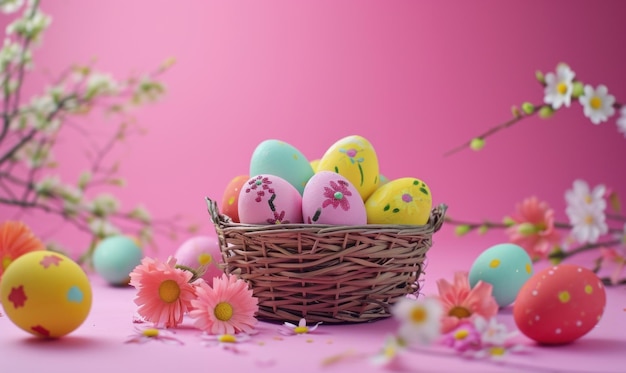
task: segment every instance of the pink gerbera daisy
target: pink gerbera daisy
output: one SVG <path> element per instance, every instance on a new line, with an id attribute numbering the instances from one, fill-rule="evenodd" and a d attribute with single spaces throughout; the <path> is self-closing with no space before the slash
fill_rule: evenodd
<path id="1" fill-rule="evenodd" d="M 196 327 L 210 334 L 235 334 L 240 332 L 251 333 L 257 321 L 255 315 L 258 310 L 258 301 L 246 282 L 231 275 L 223 274 L 222 277 L 214 278 L 212 287 L 205 283 L 198 284 L 197 293 L 197 298 L 191 301 L 193 309 L 189 312 L 190 317 L 194 318 Z"/>
<path id="2" fill-rule="evenodd" d="M 506 230 L 512 243 L 516 244 L 525 249 L 529 255 L 534 260 L 545 259 L 553 248 L 560 240 L 560 235 L 554 226 L 554 210 L 551 209 L 546 202 L 540 201 L 535 197 L 531 197 L 526 199 L 517 205 L 517 213 L 511 217 L 515 224 Z"/>
<path id="3" fill-rule="evenodd" d="M 131 275 L 132 283 L 139 290 L 134 300 L 138 306 L 137 313 L 147 321 L 153 322 L 156 326 L 175 327 L 183 321 L 183 316 L 191 307 L 191 300 L 195 298 L 195 286 L 189 283 L 193 273 L 175 267 L 176 259 L 170 258 L 166 263 L 155 261 L 144 261 L 141 265 L 137 266 Z"/>
<path id="4" fill-rule="evenodd" d="M 492 294 L 493 286 L 489 283 L 480 281 L 472 288 L 470 288 L 467 272 L 456 272 L 454 276 L 454 285 L 443 279 L 438 279 L 437 284 L 439 295 L 439 299 L 444 309 L 444 315 L 442 319 L 442 333 L 448 333 L 466 319 L 471 319 L 478 315 L 488 319 L 496 315 L 498 310 L 498 305 Z"/>
<path id="5" fill-rule="evenodd" d="M 8 266 L 16 259 L 22 255 L 34 251 L 45 250 L 45 246 L 33 233 L 28 226 L 21 222 L 15 221 L 7 221 L 0 224 L 0 279 Z"/>

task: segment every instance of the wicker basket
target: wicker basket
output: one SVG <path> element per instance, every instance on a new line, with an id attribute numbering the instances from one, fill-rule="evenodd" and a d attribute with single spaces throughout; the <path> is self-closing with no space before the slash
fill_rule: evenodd
<path id="1" fill-rule="evenodd" d="M 259 301 L 258 320 L 284 322 L 297 322 L 303 317 L 309 322 L 340 323 L 352 323 L 373 321 L 391 316 L 390 307 L 399 298 L 419 291 L 419 278 L 422 273 L 426 254 L 432 244 L 432 235 L 441 228 L 447 207 L 443 204 L 433 208 L 428 224 L 422 226 L 394 225 L 341 226 L 300 224 L 268 225 L 251 225 L 232 222 L 230 218 L 219 213 L 216 202 L 206 197 L 209 213 L 217 233 L 223 258 L 223 269 L 227 273 L 236 275 L 248 282 Z"/>

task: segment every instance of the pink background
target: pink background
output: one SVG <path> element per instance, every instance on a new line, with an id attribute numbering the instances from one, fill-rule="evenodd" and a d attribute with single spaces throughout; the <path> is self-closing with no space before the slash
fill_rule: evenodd
<path id="1" fill-rule="evenodd" d="M 149 71 L 170 56 L 178 63 L 163 77 L 169 91 L 163 101 L 137 112 L 137 119 L 150 132 L 120 145 L 109 160 L 123 159 L 121 173 L 128 186 L 111 189 L 127 209 L 141 202 L 159 219 L 182 213 L 185 222 L 200 224 L 200 234 L 214 235 L 203 197 L 219 199 L 231 178 L 247 173 L 251 153 L 262 140 L 273 138 L 289 142 L 311 159 L 319 158 L 332 143 L 346 135 L 358 134 L 370 139 L 378 154 L 382 173 L 389 178 L 415 176 L 430 185 L 436 203 L 447 203 L 451 217 L 469 220 L 499 220 L 524 198 L 535 195 L 554 206 L 559 220 L 565 221 L 563 194 L 577 177 L 594 185 L 603 183 L 626 197 L 624 170 L 626 138 L 616 130 L 615 117 L 596 127 L 584 115 L 578 102 L 546 122 L 535 117 L 493 137 L 482 152 L 465 151 L 447 158 L 442 154 L 510 117 L 510 106 L 527 101 L 541 103 L 544 91 L 534 79 L 535 70 L 553 71 L 559 62 L 567 61 L 580 79 L 593 85 L 605 84 L 619 102 L 626 102 L 626 53 L 624 47 L 626 3 L 622 1 L 254 1 L 214 1 L 110 0 L 106 1 L 44 0 L 42 7 L 54 20 L 35 56 L 36 65 L 27 83 L 28 93 L 38 93 L 52 78 L 69 66 L 98 57 L 97 67 L 123 78 L 130 72 Z M 374 353 L 393 326 L 392 320 L 372 324 L 328 327 L 309 339 L 275 341 L 272 326 L 263 325 L 262 338 L 267 347 L 249 346 L 249 355 L 239 356 L 200 347 L 193 331 L 185 328 L 177 334 L 187 343 L 185 348 L 151 343 L 144 348 L 120 343 L 132 331 L 133 289 L 110 288 L 94 277 L 94 307 L 88 319 L 78 331 L 54 344 L 42 343 L 1 319 L 0 356 L 10 356 L 9 368 L 29 370 L 86 371 L 189 369 L 207 364 L 219 371 L 256 371 L 262 362 L 268 371 L 319 371 L 321 359 L 349 350 Z M 625 297 L 623 287 L 609 289 L 605 318 L 588 336 L 569 346 L 531 349 L 530 355 L 511 358 L 510 362 L 543 367 L 550 371 L 622 371 L 625 342 L 623 334 Z M 433 294 L 437 278 L 450 278 L 455 270 L 468 270 L 473 257 L 492 244 L 507 240 L 502 232 L 457 239 L 451 226 L 444 225 L 430 251 L 424 293 Z M 57 240 L 75 252 L 85 250 L 86 237 L 45 214 L 22 214 L 1 205 L 0 220 L 22 218 L 41 236 Z M 425 355 L 409 356 L 406 371 L 527 371 L 519 367 L 491 365 Z M 85 165 L 82 138 L 69 129 L 62 138 L 56 154 L 63 177 L 73 181 Z M 94 115 L 83 123 L 97 134 L 108 134 L 114 124 Z M 173 253 L 186 236 L 173 240 L 158 236 L 159 257 Z M 327 371 L 381 371 L 362 362 L 332 366 Z M 500 321 L 513 325 L 510 308 L 499 312 Z M 0 16 L 0 27 L 6 25 L 7 16 Z"/>
<path id="2" fill-rule="evenodd" d="M 42 7 L 54 20 L 35 56 L 36 65 L 28 81 L 28 93 L 40 92 L 47 82 L 71 64 L 98 58 L 97 68 L 124 78 L 128 73 L 153 70 L 168 57 L 176 57 L 177 63 L 163 78 L 170 92 L 160 103 L 137 111 L 137 119 L 150 132 L 145 136 L 130 137 L 109 160 L 123 159 L 121 173 L 128 186 L 112 190 L 127 209 L 141 202 L 159 219 L 182 213 L 185 222 L 200 224 L 200 234 L 213 234 L 203 197 L 219 199 L 231 178 L 247 173 L 251 153 L 259 142 L 272 138 L 287 141 L 311 159 L 319 158 L 332 143 L 346 135 L 359 134 L 370 140 L 378 153 L 382 173 L 390 179 L 409 176 L 423 179 L 431 187 L 435 203 L 447 203 L 450 217 L 469 220 L 498 219 L 512 212 L 516 203 L 533 194 L 553 205 L 560 220 L 565 220 L 563 192 L 579 177 L 594 185 L 603 183 L 626 196 L 623 165 L 626 154 L 626 138 L 616 130 L 616 116 L 596 127 L 585 117 L 578 102 L 549 120 L 529 119 L 489 139 L 483 152 L 466 151 L 446 158 L 443 153 L 510 117 L 510 106 L 527 101 L 541 103 L 544 92 L 534 78 L 535 70 L 553 71 L 558 63 L 565 60 L 585 83 L 606 85 L 619 102 L 626 102 L 626 56 L 621 43 L 626 31 L 623 1 L 554 1 L 325 1 L 305 2 L 283 1 L 241 2 L 190 1 L 43 1 Z M 83 251 L 87 238 L 44 214 L 19 215 L 2 205 L 0 220 L 19 217 L 31 225 L 40 235 L 60 241 L 72 251 Z M 72 181 L 84 167 L 82 137 L 67 129 L 56 153 L 62 175 Z M 81 124 L 94 128 L 94 133 L 106 134 L 114 124 L 94 115 Z M 444 226 L 436 241 L 465 247 L 468 240 L 455 238 L 450 227 Z M 173 252 L 186 237 L 172 241 L 162 236 L 158 238 L 161 256 Z M 506 239 L 501 232 L 487 236 L 488 244 Z"/>

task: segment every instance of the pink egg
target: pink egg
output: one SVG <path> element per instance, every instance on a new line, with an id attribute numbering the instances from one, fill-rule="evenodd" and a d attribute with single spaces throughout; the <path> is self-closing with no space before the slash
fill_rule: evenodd
<path id="1" fill-rule="evenodd" d="M 302 197 L 298 190 L 291 184 L 284 179 L 275 175 L 261 174 L 252 177 L 242 186 L 239 197 L 238 204 L 239 218 L 241 223 L 250 224 L 279 224 L 302 223 Z"/>
<path id="2" fill-rule="evenodd" d="M 590 270 L 577 265 L 569 264 L 563 264 L 547 268 L 533 275 L 521 288 L 514 304 L 513 314 L 516 324 L 521 332 L 528 337 L 542 344 L 563 344 L 571 342 L 585 335 L 595 327 L 603 315 L 606 299 L 605 288 L 600 279 Z"/>
<path id="3" fill-rule="evenodd" d="M 344 225 L 363 225 L 367 224 L 367 216 L 364 202 L 361 196 L 355 187 L 351 184 L 347 178 L 337 173 L 330 171 L 320 171 L 313 175 L 304 188 L 302 198 L 302 211 L 304 223 L 315 224 Z"/>
<path id="4" fill-rule="evenodd" d="M 195 269 L 203 265 L 207 265 L 206 271 L 202 277 L 210 286 L 213 282 L 213 278 L 221 276 L 224 272 L 219 266 L 223 261 L 218 240 L 216 237 L 204 236 L 196 236 L 188 239 L 182 243 L 174 255 L 177 260 L 177 264 L 183 265 Z"/>

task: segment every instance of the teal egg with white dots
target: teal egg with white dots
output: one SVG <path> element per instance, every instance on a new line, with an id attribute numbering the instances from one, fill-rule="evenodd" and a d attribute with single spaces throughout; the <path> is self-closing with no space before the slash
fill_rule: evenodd
<path id="1" fill-rule="evenodd" d="M 493 246 L 482 252 L 474 261 L 469 272 L 469 281 L 470 287 L 474 287 L 479 281 L 489 283 L 493 286 L 492 294 L 497 303 L 500 307 L 506 307 L 514 302 L 521 288 L 533 274 L 533 264 L 531 258 L 523 248 L 518 245 L 510 243 L 501 243 Z"/>
<path id="2" fill-rule="evenodd" d="M 112 285 L 119 286 L 128 284 L 130 279 L 129 275 L 136 266 L 140 264 L 143 256 L 142 250 L 133 238 L 122 235 L 118 235 L 105 238 L 97 244 L 93 254 L 92 261 L 95 272 Z"/>

